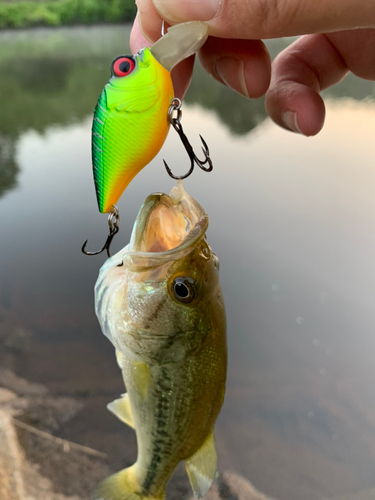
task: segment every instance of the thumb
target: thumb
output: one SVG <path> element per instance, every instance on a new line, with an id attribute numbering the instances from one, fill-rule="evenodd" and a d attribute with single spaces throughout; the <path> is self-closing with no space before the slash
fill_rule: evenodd
<path id="1" fill-rule="evenodd" d="M 171 23 L 177 23 L 193 20 L 207 21 L 210 29 L 209 34 L 215 37 L 245 39 L 272 38 L 310 33 L 320 33 L 360 27 L 375 27 L 375 2 L 371 0 L 230 0 L 152 0 L 154 5 L 156 9 L 163 18 Z M 139 0 L 143 3 L 151 0 Z"/>

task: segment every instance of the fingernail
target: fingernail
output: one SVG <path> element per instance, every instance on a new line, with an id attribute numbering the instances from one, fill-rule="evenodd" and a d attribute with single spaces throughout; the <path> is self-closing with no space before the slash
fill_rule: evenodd
<path id="1" fill-rule="evenodd" d="M 212 19 L 218 11 L 222 0 L 153 0 L 155 7 L 159 12 L 163 18 L 175 22 L 180 22 L 194 20 L 206 21 Z"/>
<path id="2" fill-rule="evenodd" d="M 248 98 L 249 98 L 248 90 L 246 84 L 244 69 L 244 61 L 233 57 L 222 57 L 217 59 L 215 68 L 218 75 L 221 80 L 230 88 L 240 94 Z"/>
<path id="3" fill-rule="evenodd" d="M 297 118 L 297 113 L 295 112 L 287 111 L 282 114 L 281 118 L 283 123 L 286 128 L 294 132 L 304 135 L 300 129 L 298 125 Z"/>

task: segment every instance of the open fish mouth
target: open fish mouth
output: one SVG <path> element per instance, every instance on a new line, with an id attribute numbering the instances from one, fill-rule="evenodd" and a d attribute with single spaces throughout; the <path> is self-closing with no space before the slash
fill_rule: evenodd
<path id="1" fill-rule="evenodd" d="M 133 228 L 131 239 L 125 254 L 121 251 L 112 258 L 121 257 L 124 267 L 135 272 L 151 269 L 172 261 L 182 258 L 191 252 L 196 243 L 205 236 L 208 226 L 208 215 L 197 201 L 186 193 L 180 181 L 178 187 L 174 187 L 169 195 L 161 193 L 154 193 L 147 197 L 140 210 Z"/>

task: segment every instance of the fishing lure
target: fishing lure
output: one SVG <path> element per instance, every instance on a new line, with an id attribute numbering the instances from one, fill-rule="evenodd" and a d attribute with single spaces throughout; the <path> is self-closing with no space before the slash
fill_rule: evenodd
<path id="1" fill-rule="evenodd" d="M 125 188 L 138 172 L 153 159 L 160 149 L 166 138 L 169 127 L 167 113 L 173 94 L 173 87 L 170 73 L 153 56 L 149 47 L 134 56 L 119 56 L 111 64 L 112 77 L 103 89 L 95 109 L 92 130 L 92 158 L 94 178 L 99 209 L 100 213 L 108 213 L 112 206 L 116 204 Z"/>
<path id="2" fill-rule="evenodd" d="M 130 182 L 159 152 L 167 136 L 171 124 L 178 133 L 191 160 L 189 171 L 183 176 L 175 177 L 164 161 L 168 174 L 175 179 L 185 178 L 193 172 L 194 164 L 207 171 L 213 170 L 207 145 L 201 136 L 205 158 L 202 162 L 197 158 L 182 128 L 181 121 L 181 100 L 174 98 L 171 71 L 175 65 L 196 52 L 204 43 L 208 36 L 206 23 L 196 21 L 172 26 L 165 35 L 151 47 L 140 50 L 136 55 L 118 56 L 111 64 L 111 77 L 100 95 L 94 114 L 92 130 L 92 161 L 98 208 L 101 213 L 109 213 L 109 224 L 110 232 L 104 247 L 99 252 L 86 252 L 84 243 L 82 250 L 86 255 L 96 255 L 106 249 L 109 257 L 109 247 L 114 236 L 119 231 L 119 213 L 115 205 Z"/>

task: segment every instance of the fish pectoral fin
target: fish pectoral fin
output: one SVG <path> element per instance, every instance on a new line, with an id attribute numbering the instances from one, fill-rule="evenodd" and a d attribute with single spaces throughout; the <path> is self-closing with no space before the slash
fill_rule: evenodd
<path id="1" fill-rule="evenodd" d="M 108 86 L 105 88 L 107 108 L 111 109 L 115 108 L 118 111 L 124 111 L 130 113 L 141 113 L 152 107 L 159 98 L 161 94 L 160 91 L 156 85 L 150 85 L 140 88 L 129 88 L 125 91 Z"/>
<path id="2" fill-rule="evenodd" d="M 213 431 L 211 432 L 197 452 L 188 459 L 185 462 L 187 472 L 194 494 L 196 498 L 203 498 L 209 490 L 216 476 L 217 458 Z"/>
<path id="3" fill-rule="evenodd" d="M 147 394 L 149 386 L 150 380 L 150 374 L 148 365 L 144 363 L 136 361 L 131 361 L 132 370 L 133 370 L 132 374 L 138 393 L 142 400 L 144 400 Z"/>
<path id="4" fill-rule="evenodd" d="M 111 412 L 120 420 L 134 429 L 134 424 L 132 412 L 129 397 L 130 396 L 126 393 L 119 399 L 115 400 L 107 405 L 107 409 Z"/>
<path id="5" fill-rule="evenodd" d="M 122 353 L 118 350 L 117 349 L 115 350 L 117 365 L 118 363 L 119 368 L 122 369 Z"/>

